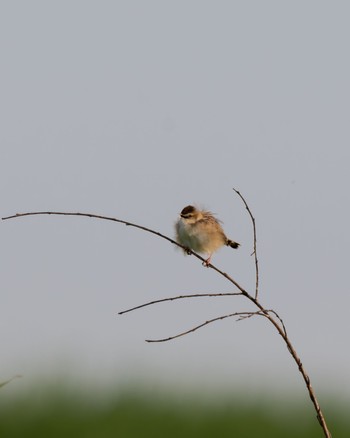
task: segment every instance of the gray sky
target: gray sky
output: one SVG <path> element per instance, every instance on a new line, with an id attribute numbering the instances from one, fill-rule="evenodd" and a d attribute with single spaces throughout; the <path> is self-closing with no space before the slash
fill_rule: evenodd
<path id="1" fill-rule="evenodd" d="M 254 289 L 251 222 L 240 200 L 231 189 L 236 186 L 246 198 L 257 220 L 262 304 L 279 312 L 317 391 L 343 391 L 345 396 L 350 383 L 348 250 L 349 246 L 349 124 L 350 78 L 348 2 L 304 1 L 150 1 L 34 1 L 2 2 L 0 9 L 1 79 L 0 181 L 2 217 L 18 212 L 45 210 L 88 212 L 109 215 L 141 224 L 172 236 L 174 220 L 185 205 L 196 202 L 217 213 L 228 235 L 242 244 L 238 252 L 224 247 L 213 259 L 216 265 L 229 273 L 250 292 Z M 251 308 L 245 300 L 233 298 L 209 299 L 163 304 L 119 317 L 117 311 L 154 299 L 187 293 L 232 291 L 230 284 L 192 257 L 185 257 L 165 241 L 123 225 L 88 219 L 44 216 L 1 222 L 0 381 L 18 373 L 28 380 L 59 371 L 98 382 L 147 380 L 151 385 L 185 385 L 191 380 L 200 386 L 293 388 L 302 393 L 304 384 L 280 337 L 263 318 L 239 322 L 225 320 L 167 344 L 146 344 L 143 339 L 169 336 L 219 315 Z"/>

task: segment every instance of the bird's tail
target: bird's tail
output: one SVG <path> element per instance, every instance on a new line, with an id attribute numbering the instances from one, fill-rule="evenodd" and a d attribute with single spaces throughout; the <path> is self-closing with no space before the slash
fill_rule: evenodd
<path id="1" fill-rule="evenodd" d="M 227 239 L 227 241 L 226 245 L 236 249 L 240 246 L 240 244 L 236 242 L 229 239 Z"/>

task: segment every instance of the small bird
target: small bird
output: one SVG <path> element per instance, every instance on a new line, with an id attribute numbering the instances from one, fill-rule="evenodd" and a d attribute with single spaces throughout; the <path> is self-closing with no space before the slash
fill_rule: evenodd
<path id="1" fill-rule="evenodd" d="M 219 222 L 210 211 L 200 210 L 190 204 L 181 211 L 180 216 L 175 224 L 176 236 L 176 241 L 185 247 L 195 252 L 207 254 L 209 256 L 203 263 L 204 266 L 208 266 L 211 261 L 212 254 L 224 245 L 234 248 L 238 248 L 240 244 L 227 238 Z M 183 251 L 188 254 L 188 249 Z"/>

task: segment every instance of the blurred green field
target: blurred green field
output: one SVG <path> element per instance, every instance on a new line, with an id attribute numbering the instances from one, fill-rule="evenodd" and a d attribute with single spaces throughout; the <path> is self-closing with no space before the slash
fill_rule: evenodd
<path id="1" fill-rule="evenodd" d="M 24 394 L 8 397 L 8 391 L 0 390 L 0 438 L 44 437 L 49 438 L 73 437 L 78 438 L 107 438 L 111 437 L 130 438 L 150 437 L 157 438 L 189 437 L 214 438 L 236 437 L 240 438 L 265 437 L 302 438 L 322 437 L 323 433 L 316 420 L 312 409 L 301 409 L 295 405 L 288 405 L 288 401 L 281 407 L 279 403 L 250 402 L 242 399 L 242 396 L 213 403 L 203 400 L 197 395 L 187 397 L 183 400 L 178 396 L 155 396 L 150 392 L 142 392 L 138 394 L 132 391 L 127 391 L 104 398 L 101 394 L 89 393 L 84 396 L 76 394 L 72 391 L 62 389 L 50 390 L 35 387 Z M 327 413 L 327 421 L 334 437 L 350 437 L 350 424 L 345 413 L 341 414 L 335 410 Z"/>

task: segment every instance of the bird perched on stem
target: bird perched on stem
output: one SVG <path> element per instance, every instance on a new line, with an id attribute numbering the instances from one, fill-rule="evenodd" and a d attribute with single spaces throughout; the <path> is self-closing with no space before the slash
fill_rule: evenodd
<path id="1" fill-rule="evenodd" d="M 234 248 L 238 248 L 240 244 L 227 238 L 218 219 L 216 219 L 212 213 L 208 211 L 198 209 L 192 205 L 188 205 L 181 211 L 180 216 L 175 225 L 176 235 L 177 242 L 190 250 L 200 253 L 206 254 L 209 256 L 203 263 L 204 266 L 208 266 L 211 261 L 212 254 L 224 245 Z M 188 254 L 188 249 L 183 251 Z"/>

